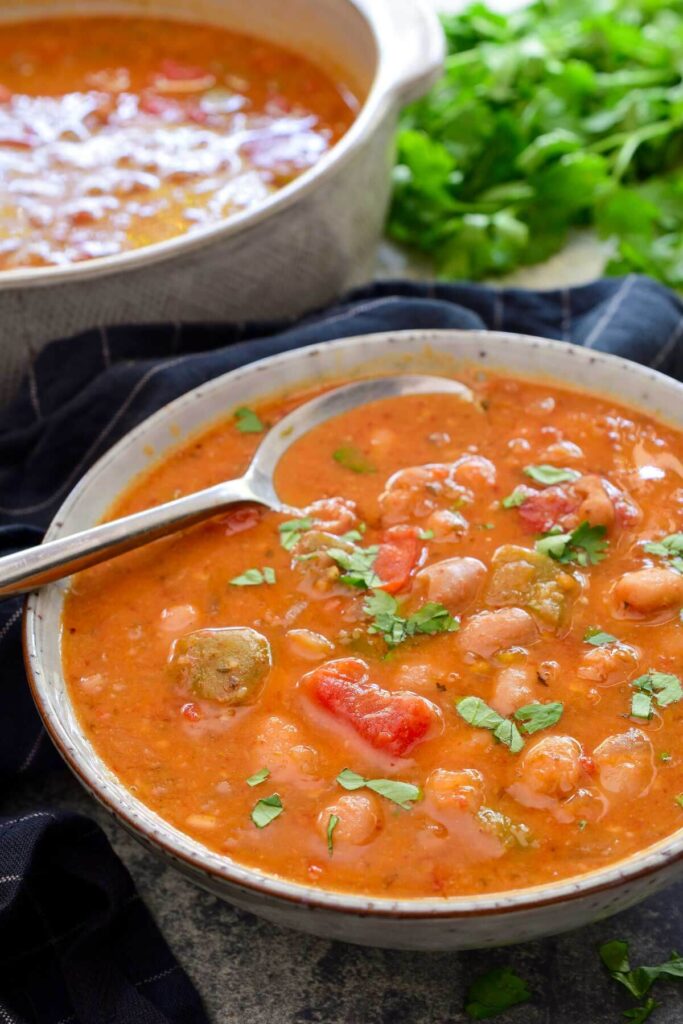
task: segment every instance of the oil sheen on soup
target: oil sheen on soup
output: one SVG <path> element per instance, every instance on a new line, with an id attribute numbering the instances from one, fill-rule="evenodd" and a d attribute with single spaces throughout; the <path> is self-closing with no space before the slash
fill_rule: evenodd
<path id="1" fill-rule="evenodd" d="M 60 265 L 116 254 L 206 227 L 261 202 L 316 163 L 348 129 L 358 105 L 350 90 L 306 59 L 273 45 L 213 26 L 129 17 L 70 18 L 3 24 L 0 36 L 0 269 Z"/>
<path id="2" fill-rule="evenodd" d="M 74 582 L 65 607 L 63 655 L 72 700 L 95 749 L 136 797 L 208 847 L 258 869 L 323 888 L 394 897 L 453 896 L 531 886 L 601 868 L 673 832 L 682 824 L 683 606 L 683 439 L 679 432 L 611 400 L 532 381 L 470 371 L 461 374 L 475 394 L 474 405 L 454 395 L 410 396 L 376 402 L 322 425 L 292 445 L 277 469 L 276 487 L 296 516 L 241 507 L 176 537 L 81 574 Z M 112 512 L 128 513 L 242 472 L 266 429 L 311 393 L 246 410 L 181 448 L 133 485 Z"/>

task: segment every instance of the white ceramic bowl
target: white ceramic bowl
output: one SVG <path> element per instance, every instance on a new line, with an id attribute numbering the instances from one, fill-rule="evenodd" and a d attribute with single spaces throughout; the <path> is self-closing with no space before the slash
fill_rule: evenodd
<path id="1" fill-rule="evenodd" d="M 124 253 L 62 267 L 24 268 L 0 273 L 0 403 L 13 394 L 30 357 L 48 341 L 93 327 L 130 322 L 267 319 L 292 315 L 323 304 L 348 287 L 369 278 L 388 203 L 396 117 L 401 106 L 425 92 L 440 73 L 444 51 L 443 35 L 434 10 L 423 0 L 231 0 L 43 0 L 0 0 L 0 22 L 73 13 L 151 15 L 220 25 L 273 41 L 306 55 L 350 84 L 363 100 L 361 111 L 346 135 L 316 166 L 254 208 L 199 231 Z"/>
<path id="2" fill-rule="evenodd" d="M 169 825 L 126 790 L 93 750 L 78 721 L 67 692 L 61 666 L 60 627 L 65 585 L 54 584 L 29 597 L 25 620 L 25 655 L 37 706 L 56 745 L 83 784 L 140 840 L 173 862 L 183 874 L 223 898 L 280 924 L 345 941 L 399 948 L 446 949 L 488 946 L 520 941 L 570 929 L 625 908 L 673 881 L 683 870 L 683 830 L 623 861 L 575 878 L 522 890 L 451 899 L 392 899 L 345 895 L 295 883 L 242 866 L 208 849 Z M 237 405 L 320 379 L 396 371 L 456 373 L 460 362 L 499 367 L 529 375 L 552 375 L 564 383 L 607 394 L 683 424 L 683 385 L 629 361 L 558 342 L 492 332 L 444 331 L 405 332 L 347 339 L 268 358 L 221 376 L 175 400 L 127 435 L 91 469 L 62 505 L 46 536 L 49 540 L 95 524 L 126 485 L 150 464 L 150 449 L 159 457 L 178 444 L 178 428 L 185 437 L 209 425 Z"/>

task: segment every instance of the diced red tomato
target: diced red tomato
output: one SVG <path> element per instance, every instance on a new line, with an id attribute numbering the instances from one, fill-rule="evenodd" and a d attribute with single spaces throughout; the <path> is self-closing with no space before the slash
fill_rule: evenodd
<path id="1" fill-rule="evenodd" d="M 200 67 L 183 64 L 172 59 L 164 59 L 161 63 L 161 72 L 164 78 L 174 81 L 183 81 L 194 80 L 204 78 L 208 73 Z"/>
<path id="2" fill-rule="evenodd" d="M 386 691 L 370 681 L 367 665 L 360 659 L 348 658 L 328 662 L 304 676 L 304 684 L 316 702 L 337 718 L 349 724 L 359 736 L 377 750 L 395 756 L 405 756 L 417 744 L 426 738 L 438 717 L 438 709 L 427 699 L 412 693 Z"/>
<path id="3" fill-rule="evenodd" d="M 152 91 L 146 90 L 141 94 L 139 102 L 139 107 L 142 111 L 151 115 L 165 118 L 166 120 L 175 119 L 180 119 L 183 115 L 183 107 L 177 100 L 160 95 Z"/>
<path id="4" fill-rule="evenodd" d="M 226 536 L 229 536 L 253 528 L 261 519 L 263 512 L 259 506 L 255 505 L 243 505 L 228 512 L 216 518 L 213 522 L 218 526 L 222 528 Z"/>
<path id="5" fill-rule="evenodd" d="M 518 510 L 523 526 L 528 532 L 537 533 L 547 532 L 561 521 L 563 517 L 575 511 L 579 503 L 576 497 L 569 494 L 561 487 L 550 487 L 526 499 Z"/>
<path id="6" fill-rule="evenodd" d="M 594 759 L 588 755 L 580 755 L 579 761 L 584 771 L 587 774 L 592 776 L 596 774 L 596 765 Z"/>
<path id="7" fill-rule="evenodd" d="M 416 528 L 409 526 L 400 525 L 389 528 L 384 535 L 373 567 L 375 572 L 382 582 L 380 588 L 389 593 L 393 593 L 402 589 L 406 586 L 412 573 L 418 562 L 420 551 L 420 546 Z"/>
<path id="8" fill-rule="evenodd" d="M 181 708 L 181 714 L 188 720 L 194 722 L 199 721 L 201 717 L 201 713 L 198 705 L 193 702 L 185 703 Z"/>

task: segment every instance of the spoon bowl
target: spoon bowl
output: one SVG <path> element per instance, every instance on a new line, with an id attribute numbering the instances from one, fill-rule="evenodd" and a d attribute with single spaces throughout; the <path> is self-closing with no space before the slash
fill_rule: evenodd
<path id="1" fill-rule="evenodd" d="M 461 382 L 443 377 L 420 375 L 396 375 L 362 380 L 326 392 L 296 408 L 267 433 L 242 477 L 223 482 L 141 512 L 107 522 L 92 528 L 0 558 L 0 597 L 27 592 L 201 522 L 236 504 L 251 502 L 266 506 L 276 511 L 292 511 L 283 505 L 275 491 L 273 476 L 279 460 L 291 444 L 320 424 L 360 406 L 388 398 L 411 394 L 450 393 L 478 408 L 473 392 Z"/>

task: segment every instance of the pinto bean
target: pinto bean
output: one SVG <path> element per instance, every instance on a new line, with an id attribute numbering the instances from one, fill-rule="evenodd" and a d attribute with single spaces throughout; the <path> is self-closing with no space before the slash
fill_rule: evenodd
<path id="1" fill-rule="evenodd" d="M 535 671 L 531 666 L 509 666 L 499 671 L 495 684 L 493 694 L 490 704 L 500 714 L 506 717 L 532 700 Z"/>
<path id="2" fill-rule="evenodd" d="M 628 799 L 633 799 L 643 796 L 649 789 L 655 777 L 654 755 L 651 741 L 641 730 L 633 728 L 624 733 L 611 735 L 596 747 L 593 753 L 593 758 L 598 769 L 600 785 L 610 794 Z"/>
<path id="3" fill-rule="evenodd" d="M 452 614 L 460 613 L 473 603 L 480 589 L 486 574 L 486 568 L 482 562 L 473 557 L 454 557 L 431 564 L 417 574 L 416 580 L 426 584 L 428 600 L 444 604 Z"/>
<path id="4" fill-rule="evenodd" d="M 518 774 L 519 780 L 534 793 L 551 797 L 564 797 L 576 790 L 581 772 L 581 746 L 577 740 L 570 736 L 562 735 L 550 735 L 542 738 L 526 751 L 520 764 Z"/>
<path id="5" fill-rule="evenodd" d="M 617 613 L 627 617 L 631 614 L 648 615 L 663 611 L 683 603 L 683 576 L 672 570 L 653 567 L 626 573 L 615 584 L 613 594 L 617 607 Z"/>
<path id="6" fill-rule="evenodd" d="M 446 810 L 464 811 L 474 814 L 480 809 L 484 802 L 484 780 L 482 774 L 474 769 L 449 770 L 443 769 L 435 769 L 428 777 L 425 784 L 425 793 L 428 800 L 432 800 L 435 805 L 441 809 Z"/>
<path id="7" fill-rule="evenodd" d="M 483 658 L 490 658 L 500 651 L 516 646 L 525 646 L 534 642 L 538 636 L 537 628 L 531 616 L 521 608 L 509 607 L 493 611 L 481 613 L 471 618 L 463 627 L 458 635 L 458 642 L 466 651 L 476 654 Z"/>
<path id="8" fill-rule="evenodd" d="M 600 476 L 588 474 L 583 476 L 574 483 L 574 490 L 582 499 L 578 512 L 579 521 L 587 521 L 594 526 L 604 526 L 609 529 L 615 522 L 615 510 L 613 502 L 607 493 Z"/>
<path id="9" fill-rule="evenodd" d="M 612 686 L 626 681 L 634 674 L 638 667 L 640 656 L 640 652 L 635 648 L 625 643 L 617 643 L 593 648 L 583 655 L 577 673 L 582 679 L 586 679 L 603 686 Z"/>
<path id="10" fill-rule="evenodd" d="M 373 839 L 381 827 L 381 811 L 374 795 L 367 793 L 349 793 L 341 796 L 333 803 L 324 808 L 318 816 L 318 827 L 326 841 L 330 818 L 333 814 L 339 819 L 334 831 L 333 836 L 334 844 L 365 845 Z"/>

